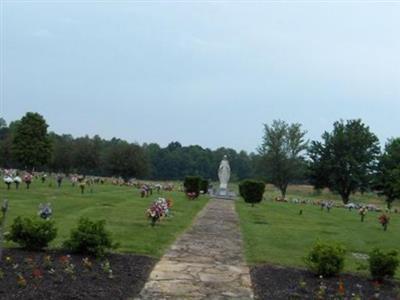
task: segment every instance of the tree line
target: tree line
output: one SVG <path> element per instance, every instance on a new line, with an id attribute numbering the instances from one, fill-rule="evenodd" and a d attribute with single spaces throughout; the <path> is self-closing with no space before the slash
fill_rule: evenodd
<path id="1" fill-rule="evenodd" d="M 178 142 L 172 142 L 164 148 L 155 143 L 145 144 L 132 143 L 116 138 L 106 140 L 97 135 L 93 137 L 86 136 L 74 138 L 70 135 L 59 135 L 53 132 L 47 133 L 48 124 L 40 114 L 28 112 L 21 120 L 13 121 L 7 126 L 6 122 L 0 118 L 0 167 L 11 168 L 104 176 L 117 176 L 125 179 L 136 178 L 159 180 L 182 180 L 185 176 L 194 175 L 217 181 L 217 168 L 223 156 L 228 156 L 232 171 L 231 180 L 238 181 L 247 178 L 256 178 L 275 185 L 285 198 L 288 185 L 292 183 L 310 183 L 317 189 L 327 188 L 340 195 L 344 203 L 348 202 L 352 193 L 373 191 L 385 196 L 389 206 L 395 200 L 400 198 L 400 137 L 388 140 L 383 150 L 377 137 L 361 119 L 334 122 L 332 131 L 325 131 L 319 141 L 308 141 L 300 123 L 289 124 L 281 120 L 276 120 L 269 124 L 265 124 L 261 144 L 255 154 L 223 147 L 213 150 L 196 145 L 183 146 Z"/>
<path id="2" fill-rule="evenodd" d="M 124 179 L 137 178 L 159 180 L 181 180 L 188 175 L 197 175 L 212 180 L 217 180 L 217 168 L 224 154 L 229 156 L 231 165 L 233 170 L 232 177 L 234 181 L 253 176 L 252 156 L 243 150 L 239 152 L 230 148 L 220 148 L 213 150 L 196 145 L 183 146 L 178 142 L 171 142 L 167 147 L 162 147 L 156 143 L 145 144 L 131 143 L 118 138 L 113 138 L 109 140 L 104 139 L 97 135 L 91 137 L 87 136 L 75 138 L 68 134 L 59 135 L 53 132 L 47 132 L 48 124 L 40 114 L 28 112 L 22 119 L 11 122 L 8 126 L 4 120 L 0 119 L 0 167 L 52 172 L 75 173 L 89 175 L 122 177 Z"/>

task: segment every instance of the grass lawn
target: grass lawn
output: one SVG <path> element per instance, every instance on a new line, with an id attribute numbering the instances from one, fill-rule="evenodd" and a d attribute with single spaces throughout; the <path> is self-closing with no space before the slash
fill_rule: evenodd
<path id="1" fill-rule="evenodd" d="M 18 191 L 12 186 L 11 190 L 7 192 L 5 184 L 0 184 L 0 199 L 9 199 L 9 211 L 6 222 L 6 227 L 9 227 L 16 216 L 32 216 L 37 214 L 38 204 L 51 202 L 53 210 L 53 218 L 58 229 L 57 239 L 50 244 L 50 248 L 58 248 L 69 235 L 70 229 L 76 226 L 78 218 L 83 216 L 95 219 L 106 219 L 106 229 L 112 232 L 114 239 L 121 244 L 117 251 L 149 255 L 155 257 L 160 257 L 171 243 L 191 224 L 194 217 L 209 199 L 205 196 L 190 202 L 181 192 L 164 192 L 159 195 L 155 192 L 148 198 L 140 198 L 139 190 L 131 187 L 121 187 L 108 184 L 94 186 L 93 193 L 87 192 L 82 196 L 78 187 L 73 187 L 69 182 L 65 180 L 61 189 L 57 189 L 54 181 L 51 188 L 48 181 L 44 184 L 38 181 L 32 183 L 30 190 L 26 190 L 23 183 Z M 145 217 L 145 211 L 158 196 L 173 198 L 172 216 L 164 219 L 154 227 L 149 226 L 149 222 Z M 12 243 L 6 243 L 6 247 L 18 246 Z"/>
<path id="2" fill-rule="evenodd" d="M 388 229 L 385 233 L 378 221 L 379 213 L 369 212 L 366 217 L 364 223 L 360 223 L 360 217 L 357 211 L 350 211 L 340 208 L 333 208 L 329 214 L 326 210 L 322 211 L 318 206 L 274 202 L 270 200 L 272 196 L 267 191 L 265 201 L 252 207 L 244 202 L 241 198 L 236 201 L 236 208 L 240 217 L 242 231 L 245 243 L 245 253 L 247 260 L 250 264 L 268 263 L 304 267 L 303 258 L 317 239 L 330 240 L 341 242 L 346 246 L 348 251 L 345 264 L 345 271 L 355 272 L 359 263 L 366 263 L 366 261 L 356 258 L 352 253 L 367 253 L 375 247 L 379 247 L 383 249 L 400 249 L 400 214 L 392 214 Z M 303 215 L 299 215 L 299 208 L 303 208 Z M 400 269 L 395 276 L 400 280 Z"/>

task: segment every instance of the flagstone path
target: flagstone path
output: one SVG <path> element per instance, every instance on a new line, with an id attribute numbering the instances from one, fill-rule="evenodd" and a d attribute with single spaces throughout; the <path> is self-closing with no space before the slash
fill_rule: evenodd
<path id="1" fill-rule="evenodd" d="M 253 299 L 249 270 L 244 261 L 242 250 L 242 241 L 237 214 L 234 205 L 234 200 L 211 199 L 199 214 L 191 228 L 178 239 L 156 265 L 137 299 Z"/>

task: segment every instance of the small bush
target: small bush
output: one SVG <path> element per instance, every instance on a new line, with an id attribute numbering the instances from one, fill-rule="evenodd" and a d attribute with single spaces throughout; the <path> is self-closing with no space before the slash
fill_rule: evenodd
<path id="1" fill-rule="evenodd" d="M 239 194 L 244 198 L 245 202 L 250 203 L 251 203 L 253 207 L 255 203 L 259 203 L 263 199 L 263 195 L 265 190 L 265 186 L 264 182 L 260 181 L 252 180 L 245 180 L 239 184 Z"/>
<path id="2" fill-rule="evenodd" d="M 346 252 L 345 247 L 340 244 L 334 243 L 329 243 L 317 242 L 313 247 L 308 255 L 305 259 L 306 264 L 311 271 L 318 275 L 321 275 L 327 277 L 339 274 L 343 270 L 344 264 L 345 254 Z"/>
<path id="3" fill-rule="evenodd" d="M 384 252 L 377 248 L 375 248 L 369 255 L 369 267 L 371 275 L 374 279 L 383 280 L 386 276 L 390 278 L 394 276 L 397 268 L 399 264 L 398 252 L 394 250 L 392 251 Z"/>
<path id="4" fill-rule="evenodd" d="M 200 190 L 201 178 L 197 176 L 187 176 L 184 181 L 185 192 L 188 193 L 193 193 L 198 197 Z"/>
<path id="5" fill-rule="evenodd" d="M 208 180 L 204 179 L 202 179 L 200 183 L 200 190 L 201 190 L 206 194 L 208 192 L 209 182 Z"/>
<path id="6" fill-rule="evenodd" d="M 87 218 L 80 218 L 78 222 L 77 228 L 71 230 L 70 239 L 64 242 L 63 246 L 69 250 L 76 253 L 89 254 L 96 256 L 104 256 L 109 249 L 115 249 L 118 245 L 113 243 L 111 235 L 105 228 L 105 220 L 96 221 L 92 221 Z"/>
<path id="7" fill-rule="evenodd" d="M 6 237 L 6 239 L 17 243 L 22 247 L 26 249 L 33 250 L 39 250 L 47 247 L 50 242 L 56 238 L 57 234 L 57 230 L 55 226 L 53 221 L 45 220 L 41 219 L 37 217 L 31 218 L 27 217 L 23 218 L 19 216 L 14 219 L 14 220 L 9 233 Z"/>

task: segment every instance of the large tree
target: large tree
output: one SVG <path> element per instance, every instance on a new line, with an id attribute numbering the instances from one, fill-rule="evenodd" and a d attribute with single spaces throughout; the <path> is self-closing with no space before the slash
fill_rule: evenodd
<path id="1" fill-rule="evenodd" d="M 73 162 L 74 170 L 81 174 L 87 174 L 94 175 L 98 174 L 99 170 L 100 162 L 100 141 L 96 138 L 91 138 L 88 136 L 76 138 L 73 144 Z"/>
<path id="2" fill-rule="evenodd" d="M 400 138 L 396 138 L 391 140 L 386 144 L 384 152 L 379 161 L 377 173 L 375 174 L 374 187 L 378 192 L 378 194 L 386 197 L 387 206 L 390 210 L 393 200 L 400 199 Z"/>
<path id="3" fill-rule="evenodd" d="M 47 130 L 48 126 L 44 118 L 40 114 L 36 113 L 28 112 L 20 121 L 17 126 L 13 140 L 13 153 L 18 162 L 25 168 L 30 170 L 44 165 L 49 161 L 51 154 L 51 144 Z"/>
<path id="4" fill-rule="evenodd" d="M 137 177 L 142 178 L 148 174 L 149 170 L 148 160 L 144 151 L 143 148 L 136 144 L 130 144 L 124 141 L 120 141 L 109 148 L 104 156 L 104 164 L 108 173 L 115 176 L 119 176 L 126 180 L 133 177 Z"/>
<path id="5" fill-rule="evenodd" d="M 302 173 L 304 162 L 303 152 L 307 147 L 307 142 L 305 138 L 306 131 L 301 130 L 301 124 L 296 123 L 290 124 L 280 120 L 274 120 L 272 125 L 264 124 L 264 133 L 262 145 L 259 147 L 260 161 L 263 174 L 268 182 L 273 184 L 281 191 L 282 197 L 285 197 L 288 185 L 291 182 L 302 177 Z"/>
<path id="6" fill-rule="evenodd" d="M 359 191 L 363 192 L 368 190 L 371 186 L 372 174 L 376 168 L 378 155 L 380 151 L 378 138 L 370 130 L 360 119 L 335 122 L 333 131 L 331 133 L 325 132 L 322 136 L 322 142 L 318 141 L 313 141 L 309 149 L 311 180 L 316 189 L 321 189 L 326 187 L 340 195 L 344 203 L 348 203 L 351 194 Z"/>
<path id="7" fill-rule="evenodd" d="M 16 168 L 20 166 L 18 164 L 15 160 L 15 158 L 13 152 L 13 141 L 16 131 L 17 128 L 20 121 L 15 121 L 10 123 L 8 127 L 7 126 L 0 128 L 0 166 L 7 168 L 11 168 L 12 167 Z"/>
<path id="8" fill-rule="evenodd" d="M 70 135 L 58 135 L 54 133 L 51 133 L 50 136 L 52 142 L 53 148 L 52 154 L 49 166 L 51 170 L 58 172 L 62 172 L 67 174 L 71 172 L 73 168 L 73 149 L 74 151 L 73 144 L 73 137 Z"/>

